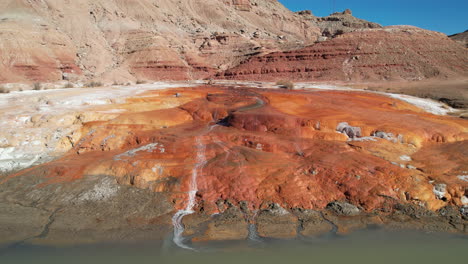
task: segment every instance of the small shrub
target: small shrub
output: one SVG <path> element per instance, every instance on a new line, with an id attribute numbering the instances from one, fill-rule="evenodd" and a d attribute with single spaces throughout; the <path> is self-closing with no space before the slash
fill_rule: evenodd
<path id="1" fill-rule="evenodd" d="M 64 85 L 64 88 L 74 88 L 74 85 L 72 83 L 68 82 L 68 83 Z"/>
<path id="2" fill-rule="evenodd" d="M 276 85 L 282 88 L 288 89 L 289 90 L 293 90 L 294 88 L 294 83 L 290 81 L 286 80 L 281 80 L 277 82 L 276 81 Z"/>
<path id="3" fill-rule="evenodd" d="M 117 81 L 114 81 L 112 85 L 115 86 L 120 85 Z"/>
<path id="4" fill-rule="evenodd" d="M 147 82 L 143 80 L 138 80 L 137 79 L 136 84 L 144 84 Z"/>
<path id="5" fill-rule="evenodd" d="M 2 86 L 0 86 L 0 93 L 9 93 L 10 92 L 9 89 L 6 88 Z"/>
<path id="6" fill-rule="evenodd" d="M 86 86 L 86 87 L 90 87 L 92 88 L 96 87 L 100 87 L 104 85 L 100 82 L 92 81 L 93 82 L 89 82 Z"/>
<path id="7" fill-rule="evenodd" d="M 37 82 L 33 84 L 33 90 L 36 90 L 37 91 L 42 89 L 42 84 L 38 82 Z"/>

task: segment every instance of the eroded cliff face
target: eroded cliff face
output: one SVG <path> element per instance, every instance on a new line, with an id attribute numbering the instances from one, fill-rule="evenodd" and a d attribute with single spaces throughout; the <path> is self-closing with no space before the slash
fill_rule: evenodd
<path id="1" fill-rule="evenodd" d="M 225 4 L 230 5 L 232 5 L 236 7 L 236 9 L 244 11 L 250 11 L 252 7 L 252 2 L 251 4 L 250 0 L 224 0 Z"/>
<path id="2" fill-rule="evenodd" d="M 449 36 L 450 38 L 459 43 L 463 45 L 467 48 L 468 48 L 468 29 L 467 31 L 456 34 Z"/>
<path id="3" fill-rule="evenodd" d="M 211 78 L 217 74 L 221 78 L 230 78 L 269 80 L 280 78 L 307 80 L 350 80 L 354 81 L 410 80 L 467 76 L 467 51 L 438 33 L 407 27 L 378 29 L 380 25 L 353 17 L 350 12 L 336 13 L 324 18 L 315 17 L 309 12 L 293 13 L 275 0 L 264 1 L 244 0 L 192 0 L 178 1 L 134 0 L 130 1 L 114 0 L 80 0 L 67 3 L 60 1 L 42 1 L 9 0 L 0 2 L 0 48 L 0 82 L 23 82 L 97 79 L 109 83 L 122 83 L 139 80 L 185 80 Z"/>
<path id="4" fill-rule="evenodd" d="M 133 79 L 168 79 L 175 80 L 204 78 L 219 70 L 233 67 L 253 54 L 309 44 L 316 40 L 320 30 L 288 10 L 276 1 L 198 0 L 173 1 L 137 0 L 128 1 L 114 0 L 101 0 L 97 1 L 83 0 L 69 2 L 57 1 L 47 1 L 8 0 L 0 2 L 0 44 L 1 48 L 0 81 L 5 82 L 38 81 L 52 81 L 77 78 L 99 78 L 109 82 Z"/>
<path id="5" fill-rule="evenodd" d="M 81 75 L 82 72 L 76 60 L 76 48 L 71 40 L 52 25 L 45 21 L 38 19 L 29 18 L 21 21 L 11 21 L 15 18 L 4 17 L 0 23 L 0 82 L 46 81 L 53 80 L 61 80 L 64 76 L 71 75 Z M 15 17 L 15 14 L 7 14 L 11 17 Z"/>
<path id="6" fill-rule="evenodd" d="M 346 33 L 351 32 L 362 29 L 377 28 L 382 28 L 382 26 L 376 23 L 375 23 L 354 17 L 351 10 L 348 9 L 342 12 L 337 12 L 325 17 L 318 17 L 314 16 L 310 10 L 307 10 L 296 12 L 300 15 L 305 19 L 309 21 L 313 24 L 320 28 L 323 38 L 319 38 L 322 40 L 326 40 L 326 38 L 333 37 Z"/>
<path id="7" fill-rule="evenodd" d="M 360 81 L 417 80 L 433 78 L 465 77 L 468 70 L 468 51 L 442 34 L 411 27 L 387 27 L 383 29 L 375 29 L 361 30 L 344 34 L 330 40 L 302 49 L 286 52 L 278 52 L 252 58 L 236 67 L 227 71 L 223 74 L 219 74 L 219 78 L 254 80 L 258 79 L 269 80 L 287 79 L 296 80 L 327 80 Z"/>

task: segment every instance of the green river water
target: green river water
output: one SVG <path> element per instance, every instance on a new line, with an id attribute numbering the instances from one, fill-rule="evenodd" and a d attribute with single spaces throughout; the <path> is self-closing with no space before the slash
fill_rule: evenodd
<path id="1" fill-rule="evenodd" d="M 170 238 L 165 241 L 138 243 L 131 244 L 127 243 L 99 244 L 94 245 L 53 247 L 22 245 L 11 246 L 0 249 L 0 264 L 32 263 L 36 264 L 45 263 L 99 263 L 103 264 L 136 263 L 204 264 L 217 263 L 223 264 L 254 263 L 282 264 L 305 263 L 345 263 L 349 264 L 358 263 L 390 263 L 394 264 L 405 263 L 468 263 L 468 236 L 464 235 L 436 234 L 429 234 L 413 232 L 393 232 L 378 230 L 365 230 L 346 236 L 330 236 L 317 239 L 274 240 L 225 242 L 212 242 L 193 245 L 198 251 L 183 250 L 174 246 Z"/>

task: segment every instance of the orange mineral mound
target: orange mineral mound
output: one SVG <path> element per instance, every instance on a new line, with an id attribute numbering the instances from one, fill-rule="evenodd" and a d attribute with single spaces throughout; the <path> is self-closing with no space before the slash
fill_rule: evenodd
<path id="1" fill-rule="evenodd" d="M 208 212 L 218 212 L 216 201 L 228 200 L 232 203 L 246 202 L 251 209 L 260 208 L 267 203 L 276 203 L 285 208 L 323 209 L 331 202 L 345 200 L 368 211 L 398 203 L 414 203 L 435 210 L 449 204 L 461 206 L 468 184 L 465 177 L 468 163 L 467 153 L 468 121 L 451 117 L 431 115 L 403 101 L 372 93 L 336 91 L 290 91 L 209 86 L 150 92 L 141 97 L 128 100 L 122 107 L 128 111 L 111 120 L 86 123 L 80 132 L 83 136 L 66 155 L 55 161 L 19 173 L 43 173 L 49 184 L 71 181 L 86 175 L 110 175 L 116 177 L 119 183 L 169 194 L 176 208 L 184 208 L 195 183 L 197 206 Z"/>

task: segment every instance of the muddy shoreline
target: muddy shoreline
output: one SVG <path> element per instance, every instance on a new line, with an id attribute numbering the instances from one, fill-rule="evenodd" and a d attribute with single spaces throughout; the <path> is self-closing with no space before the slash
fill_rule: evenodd
<path id="1" fill-rule="evenodd" d="M 171 239 L 173 235 L 171 219 L 175 212 L 167 194 L 157 193 L 119 184 L 110 176 L 88 176 L 70 183 L 58 185 L 51 185 L 41 188 L 33 188 L 42 182 L 41 177 L 28 175 L 14 178 L 0 185 L 0 244 L 3 248 L 17 245 L 28 244 L 57 246 L 119 242 L 127 243 Z M 468 235 L 468 213 L 455 206 L 446 206 L 435 213 L 413 204 L 389 203 L 389 207 L 371 212 L 363 212 L 358 208 L 345 202 L 333 203 L 323 210 L 285 209 L 275 204 L 265 203 L 264 208 L 254 212 L 249 210 L 245 203 L 233 204 L 228 201 L 220 201 L 219 206 L 225 208 L 222 213 L 211 215 L 204 213 L 202 208 L 183 219 L 185 243 L 195 243 L 204 241 L 246 240 L 254 238 L 293 239 L 300 237 L 318 237 L 331 234 L 346 235 L 359 230 L 371 228 L 380 228 L 392 230 L 416 230 L 426 232 L 444 232 Z"/>

